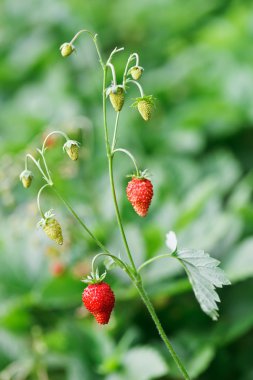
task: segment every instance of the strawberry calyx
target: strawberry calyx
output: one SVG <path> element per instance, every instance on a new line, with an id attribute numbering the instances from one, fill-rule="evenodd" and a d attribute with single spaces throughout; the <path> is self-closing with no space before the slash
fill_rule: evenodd
<path id="1" fill-rule="evenodd" d="M 87 277 L 81 280 L 81 282 L 83 282 L 87 284 L 97 284 L 102 283 L 105 278 L 107 273 L 106 271 L 102 274 L 100 276 L 99 271 L 97 267 L 96 271 L 92 271 Z"/>
<path id="2" fill-rule="evenodd" d="M 49 220 L 54 218 L 55 214 L 52 212 L 55 210 L 51 209 L 49 210 L 45 213 L 43 218 L 41 218 L 41 220 L 37 223 L 37 227 L 42 227 L 42 228 L 46 226 L 46 225 Z"/>
<path id="3" fill-rule="evenodd" d="M 126 176 L 127 178 L 138 179 L 146 179 L 150 180 L 150 176 L 151 176 L 148 169 L 146 169 L 142 171 L 139 170 L 138 173 L 132 174 Z"/>
<path id="4" fill-rule="evenodd" d="M 124 90 L 124 86 L 122 85 L 115 85 L 113 82 L 108 88 L 107 86 L 106 93 L 106 97 L 108 97 L 111 93 L 116 94 L 118 93 L 118 89 L 119 90 L 121 94 Z"/>
<path id="5" fill-rule="evenodd" d="M 63 146 L 63 150 L 65 151 L 73 146 L 75 146 L 79 148 L 81 144 L 78 141 L 74 140 L 69 140 L 71 139 L 67 140 Z"/>
<path id="6" fill-rule="evenodd" d="M 130 106 L 133 107 L 137 107 L 140 102 L 144 101 L 151 106 L 154 106 L 155 104 L 155 99 L 153 95 L 146 95 L 142 97 L 136 97 L 134 103 Z"/>
<path id="7" fill-rule="evenodd" d="M 26 179 L 33 178 L 33 173 L 29 170 L 25 169 L 20 175 L 20 179 L 21 181 L 24 177 Z"/>

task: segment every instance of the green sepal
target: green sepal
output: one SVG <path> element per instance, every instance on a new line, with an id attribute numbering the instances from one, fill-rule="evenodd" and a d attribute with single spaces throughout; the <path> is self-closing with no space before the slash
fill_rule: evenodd
<path id="1" fill-rule="evenodd" d="M 50 219 L 51 219 L 56 215 L 52 212 L 55 210 L 51 209 L 49 210 L 44 214 L 44 218 L 40 218 L 42 219 L 37 223 L 37 228 L 41 227 L 43 228 L 46 224 L 46 222 Z"/>
<path id="2" fill-rule="evenodd" d="M 154 106 L 155 104 L 155 100 L 156 100 L 153 95 L 146 95 L 148 96 L 139 97 L 135 98 L 135 99 L 134 103 L 132 103 L 131 107 L 137 107 L 139 102 L 141 101 L 145 101 L 151 105 Z"/>
<path id="3" fill-rule="evenodd" d="M 139 171 L 138 176 L 136 173 L 127 175 L 126 177 L 129 178 L 147 179 L 150 180 L 151 174 L 150 174 L 148 169 L 143 170 L 145 171 Z"/>
<path id="4" fill-rule="evenodd" d="M 108 87 L 106 89 L 106 96 L 107 98 L 110 94 L 111 93 L 116 94 L 118 89 L 118 88 L 122 88 L 125 92 L 125 89 L 123 85 L 114 85 L 113 83 Z"/>
<path id="5" fill-rule="evenodd" d="M 80 281 L 89 284 L 98 284 L 102 282 L 105 278 L 107 273 L 106 271 L 101 275 L 99 275 L 99 272 L 98 267 L 95 272 L 91 272 L 87 277 Z"/>
<path id="6" fill-rule="evenodd" d="M 127 73 L 127 75 L 131 74 L 131 72 L 132 70 L 137 68 L 138 69 L 142 71 L 143 73 L 144 69 L 144 68 L 140 66 L 135 66 L 137 65 L 130 67 Z"/>

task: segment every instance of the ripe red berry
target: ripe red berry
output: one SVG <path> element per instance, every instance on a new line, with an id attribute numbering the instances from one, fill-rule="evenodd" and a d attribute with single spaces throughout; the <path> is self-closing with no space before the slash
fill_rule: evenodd
<path id="1" fill-rule="evenodd" d="M 153 186 L 151 182 L 151 181 L 146 178 L 141 178 L 133 177 L 131 181 L 129 181 L 129 182 L 126 189 L 127 196 L 134 209 L 139 216 L 144 217 L 147 215 L 148 211 L 153 195 Z"/>
<path id="2" fill-rule="evenodd" d="M 115 297 L 113 292 L 108 284 L 104 282 L 99 283 L 91 284 L 87 286 L 82 295 L 82 300 L 84 305 L 89 312 L 94 315 L 95 319 L 100 324 L 108 324 L 112 310 L 113 310 L 115 302 Z"/>
<path id="3" fill-rule="evenodd" d="M 56 263 L 55 261 L 51 267 L 51 272 L 53 277 L 60 277 L 65 271 L 65 265 L 62 263 L 57 261 Z"/>

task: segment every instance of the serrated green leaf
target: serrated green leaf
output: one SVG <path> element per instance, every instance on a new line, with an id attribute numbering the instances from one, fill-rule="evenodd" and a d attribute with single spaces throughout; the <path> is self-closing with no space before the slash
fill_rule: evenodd
<path id="1" fill-rule="evenodd" d="M 185 269 L 193 289 L 195 295 L 203 311 L 214 320 L 217 320 L 219 315 L 217 303 L 221 301 L 214 287 L 221 287 L 224 285 L 229 285 L 230 283 L 224 271 L 217 266 L 221 263 L 219 261 L 213 258 L 202 250 L 185 249 L 177 251 L 175 256 L 181 263 Z"/>

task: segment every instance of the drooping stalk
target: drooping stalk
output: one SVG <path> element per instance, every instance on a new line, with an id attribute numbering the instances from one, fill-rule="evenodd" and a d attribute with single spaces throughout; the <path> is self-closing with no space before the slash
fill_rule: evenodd
<path id="1" fill-rule="evenodd" d="M 86 225 L 81 219 L 72 207 L 63 197 L 57 190 L 54 185 L 53 188 L 56 194 L 60 200 L 64 203 L 67 208 L 76 219 L 82 227 L 88 234 L 96 243 L 102 250 L 104 252 L 108 254 L 109 255 L 111 255 L 111 252 L 100 242 Z"/>

